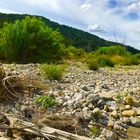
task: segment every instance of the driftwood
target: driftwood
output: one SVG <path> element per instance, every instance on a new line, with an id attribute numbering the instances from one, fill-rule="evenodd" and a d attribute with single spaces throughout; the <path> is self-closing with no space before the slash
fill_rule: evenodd
<path id="1" fill-rule="evenodd" d="M 10 125 L 8 126 L 4 126 L 0 124 L 0 129 L 3 129 L 7 131 L 7 130 L 9 131 L 10 129 L 10 136 L 14 136 L 14 131 L 25 134 L 28 134 L 29 135 L 38 137 L 50 140 L 92 140 L 92 139 L 87 137 L 81 136 L 67 132 L 53 128 L 52 127 L 44 126 L 40 127 L 32 123 L 25 121 L 15 118 L 9 116 L 7 117 L 10 122 Z"/>

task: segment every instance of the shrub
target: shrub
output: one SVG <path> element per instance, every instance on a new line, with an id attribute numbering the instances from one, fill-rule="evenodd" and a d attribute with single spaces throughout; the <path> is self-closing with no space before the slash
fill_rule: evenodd
<path id="1" fill-rule="evenodd" d="M 114 67 L 114 63 L 113 62 L 110 58 L 110 57 L 103 55 L 99 56 L 98 56 L 96 60 L 99 66 L 102 67 L 108 66 L 113 67 Z"/>
<path id="2" fill-rule="evenodd" d="M 54 105 L 55 103 L 55 99 L 54 99 L 51 97 L 47 95 L 43 95 L 45 96 L 40 96 L 35 99 L 35 103 L 43 107 L 50 107 Z"/>
<path id="3" fill-rule="evenodd" d="M 83 49 L 74 47 L 75 46 L 68 46 L 65 50 L 65 54 L 66 58 L 72 59 L 77 58 L 81 58 L 85 53 L 85 51 Z"/>
<path id="4" fill-rule="evenodd" d="M 93 60 L 90 60 L 88 63 L 88 68 L 91 70 L 95 70 L 95 71 L 99 69 L 99 63 L 98 65 L 97 61 Z"/>
<path id="5" fill-rule="evenodd" d="M 61 80 L 63 76 L 64 72 L 64 66 L 57 65 L 53 64 L 42 64 L 41 69 L 41 71 L 42 75 L 46 76 L 48 79 L 53 80 L 51 79 L 57 80 Z"/>
<path id="6" fill-rule="evenodd" d="M 14 62 L 39 62 L 54 61 L 60 59 L 61 59 L 62 50 L 64 46 L 63 45 L 63 38 L 59 32 L 58 31 L 54 31 L 50 28 L 46 26 L 44 22 L 40 18 L 32 17 L 26 17 L 26 18 L 20 21 L 18 20 L 13 23 L 5 23 L 3 27 L 0 32 L 0 50 L 4 56 L 3 56 L 9 63 Z"/>
<path id="7" fill-rule="evenodd" d="M 124 47 L 118 46 L 109 46 L 107 47 L 102 47 L 96 50 L 96 54 L 97 56 L 100 55 L 107 55 L 111 56 L 115 55 L 126 56 L 130 55 L 130 51 L 129 53 Z"/>

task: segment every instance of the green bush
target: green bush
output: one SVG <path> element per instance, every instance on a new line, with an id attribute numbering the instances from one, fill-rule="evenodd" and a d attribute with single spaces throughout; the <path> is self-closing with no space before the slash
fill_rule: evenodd
<path id="1" fill-rule="evenodd" d="M 86 53 L 85 52 L 83 49 L 74 47 L 75 46 L 68 46 L 65 50 L 65 57 L 71 59 L 79 58 L 84 57 L 82 56 Z"/>
<path id="2" fill-rule="evenodd" d="M 95 70 L 95 71 L 99 69 L 99 65 L 97 61 L 95 60 L 90 60 L 88 63 L 88 68 L 91 70 Z"/>
<path id="3" fill-rule="evenodd" d="M 96 59 L 97 62 L 100 67 L 111 66 L 109 67 L 114 67 L 115 64 L 113 62 L 110 57 L 105 55 L 100 55 L 102 56 L 98 56 Z"/>
<path id="4" fill-rule="evenodd" d="M 44 96 L 40 96 L 35 99 L 35 103 L 43 107 L 50 107 L 54 105 L 55 103 L 55 99 L 52 98 L 52 97 L 45 95 Z"/>
<path id="5" fill-rule="evenodd" d="M 44 77 L 45 75 L 48 79 L 53 80 L 51 79 L 57 80 L 61 80 L 63 76 L 65 68 L 64 67 L 64 66 L 57 65 L 53 64 L 42 64 L 41 68 L 41 72 Z"/>
<path id="6" fill-rule="evenodd" d="M 124 60 L 122 61 L 122 65 L 136 65 L 140 64 L 140 63 L 139 59 L 134 56 L 129 56 L 131 57 L 124 57 Z"/>
<path id="7" fill-rule="evenodd" d="M 55 61 L 61 59 L 62 54 L 62 50 L 64 49 L 63 41 L 63 37 L 61 35 L 58 31 L 54 31 L 50 28 L 45 25 L 41 18 L 31 17 L 26 17 L 26 18 L 20 21 L 18 20 L 13 23 L 5 23 L 3 27 L 0 32 L 0 50 L 3 55 L 2 57 L 9 63 L 14 62 L 38 62 Z"/>
<path id="8" fill-rule="evenodd" d="M 103 47 L 99 48 L 96 50 L 96 54 L 97 56 L 102 55 L 106 55 L 111 56 L 115 55 L 126 56 L 130 55 L 130 51 L 129 53 L 124 47 L 118 46 L 106 46 L 108 47 Z"/>

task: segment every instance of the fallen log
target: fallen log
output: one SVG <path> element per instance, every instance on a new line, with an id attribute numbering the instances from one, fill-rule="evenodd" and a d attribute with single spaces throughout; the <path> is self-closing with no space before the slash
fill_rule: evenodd
<path id="1" fill-rule="evenodd" d="M 10 128 L 14 132 L 15 130 L 20 132 L 21 133 L 23 132 L 24 133 L 39 137 L 50 140 L 91 140 L 93 139 L 83 136 L 81 136 L 67 132 L 60 130 L 50 127 L 46 126 L 38 126 L 35 124 L 25 121 L 15 118 L 8 116 L 6 117 L 8 118 L 10 122 L 10 126 L 4 127 L 0 127 L 4 129 L 8 129 Z"/>

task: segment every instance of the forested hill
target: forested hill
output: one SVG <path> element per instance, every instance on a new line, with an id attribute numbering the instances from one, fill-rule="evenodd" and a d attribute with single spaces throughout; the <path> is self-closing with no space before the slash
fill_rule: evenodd
<path id="1" fill-rule="evenodd" d="M 61 32 L 65 39 L 65 44 L 72 45 L 79 48 L 83 48 L 87 51 L 92 51 L 99 47 L 104 46 L 118 45 L 118 43 L 113 42 L 105 40 L 89 33 L 87 32 L 82 31 L 65 25 L 61 25 L 55 22 L 49 20 L 49 19 L 42 17 L 41 17 L 45 22 L 48 26 L 54 29 L 58 29 Z M 11 14 L 8 14 L 0 13 L 0 27 L 4 26 L 3 25 L 3 22 L 12 22 L 16 20 L 17 19 L 21 20 L 22 19 L 26 16 L 32 16 L 30 15 Z M 140 51 L 134 48 L 129 46 L 125 46 L 129 52 L 135 53 L 140 52 Z M 38 15 L 37 17 L 39 17 Z M 121 45 L 120 43 L 119 45 Z"/>

